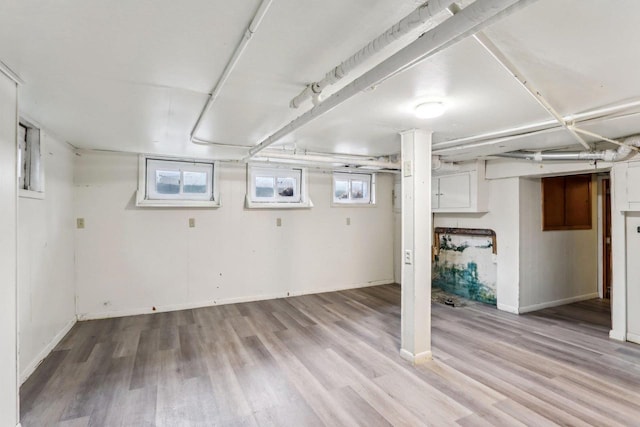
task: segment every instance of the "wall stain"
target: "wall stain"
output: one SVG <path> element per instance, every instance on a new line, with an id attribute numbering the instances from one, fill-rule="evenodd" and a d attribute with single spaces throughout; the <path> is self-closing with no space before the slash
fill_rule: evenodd
<path id="1" fill-rule="evenodd" d="M 440 243 L 440 252 L 434 263 L 433 269 L 432 286 L 463 297 L 489 304 L 496 305 L 497 301 L 496 294 L 496 267 L 492 257 L 492 241 L 484 237 L 442 235 Z"/>

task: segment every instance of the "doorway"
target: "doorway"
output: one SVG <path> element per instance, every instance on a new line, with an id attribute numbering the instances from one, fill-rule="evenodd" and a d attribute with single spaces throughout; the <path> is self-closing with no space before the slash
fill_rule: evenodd
<path id="1" fill-rule="evenodd" d="M 612 275 L 611 237 L 611 192 L 610 179 L 608 176 L 601 179 L 602 209 L 601 231 L 602 249 L 602 285 L 601 294 L 604 299 L 611 299 Z"/>

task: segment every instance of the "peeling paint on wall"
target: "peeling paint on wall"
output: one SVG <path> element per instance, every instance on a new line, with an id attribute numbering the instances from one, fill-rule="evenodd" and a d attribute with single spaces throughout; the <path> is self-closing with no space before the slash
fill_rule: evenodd
<path id="1" fill-rule="evenodd" d="M 432 286 L 437 287 L 451 293 L 473 300 L 495 305 L 496 299 L 497 266 L 494 259 L 492 238 L 483 236 L 470 236 L 447 234 L 442 234 L 439 244 L 439 253 L 434 263 L 432 282 Z"/>

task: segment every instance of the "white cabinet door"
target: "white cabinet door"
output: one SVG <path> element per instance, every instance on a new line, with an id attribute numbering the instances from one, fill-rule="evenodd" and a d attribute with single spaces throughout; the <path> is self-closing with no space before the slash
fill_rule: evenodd
<path id="1" fill-rule="evenodd" d="M 629 203 L 640 203 L 640 163 L 629 163 L 627 171 L 627 197 Z"/>
<path id="2" fill-rule="evenodd" d="M 465 173 L 463 174 L 459 174 L 447 176 L 443 176 L 438 179 L 439 183 L 439 187 L 438 191 L 439 197 L 438 209 L 461 208 L 467 208 L 471 207 L 471 198 L 470 173 Z"/>

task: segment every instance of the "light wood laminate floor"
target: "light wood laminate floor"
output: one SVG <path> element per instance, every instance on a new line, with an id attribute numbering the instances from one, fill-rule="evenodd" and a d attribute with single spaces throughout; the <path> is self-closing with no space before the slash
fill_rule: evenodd
<path id="1" fill-rule="evenodd" d="M 391 285 L 292 298 L 78 323 L 21 389 L 22 426 L 189 426 L 236 425 L 305 426 L 458 425 L 463 426 L 640 425 L 640 346 L 608 340 L 609 312 L 607 304 L 597 300 L 516 316 L 474 302 L 462 309 L 433 304 L 433 361 L 415 368 L 399 357 L 400 287 Z"/>

